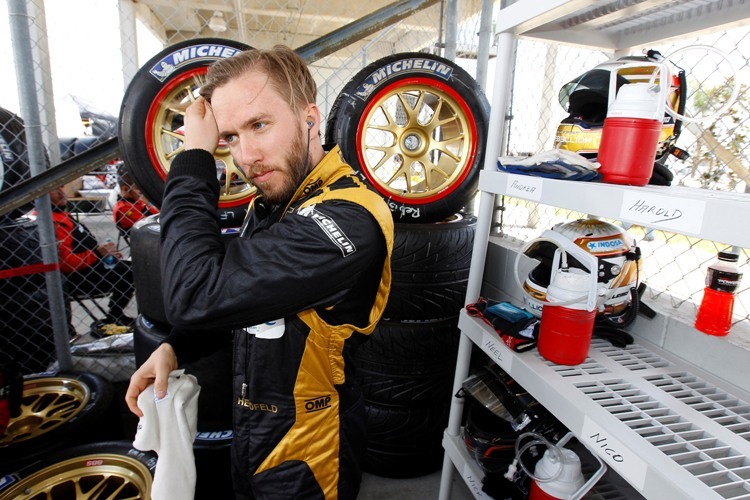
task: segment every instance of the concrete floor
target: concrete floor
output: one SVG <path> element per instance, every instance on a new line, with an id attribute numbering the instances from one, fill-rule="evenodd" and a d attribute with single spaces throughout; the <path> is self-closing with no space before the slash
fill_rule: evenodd
<path id="1" fill-rule="evenodd" d="M 401 479 L 384 478 L 368 474 L 364 474 L 358 500 L 413 500 L 434 499 L 438 498 L 441 476 L 441 471 L 437 471 L 431 474 L 417 478 Z M 452 481 L 451 500 L 468 500 L 474 498 L 459 474 L 454 472 Z"/>

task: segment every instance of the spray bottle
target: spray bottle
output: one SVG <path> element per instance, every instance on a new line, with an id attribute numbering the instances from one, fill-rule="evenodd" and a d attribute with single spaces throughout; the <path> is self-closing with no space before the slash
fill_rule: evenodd
<path id="1" fill-rule="evenodd" d="M 506 478 L 519 466 L 532 480 L 529 496 L 529 500 L 579 500 L 594 486 L 607 470 L 606 466 L 597 455 L 593 454 L 599 464 L 598 468 L 587 481 L 582 472 L 580 459 L 575 452 L 564 447 L 573 436 L 569 431 L 565 436 L 556 443 L 551 443 L 542 435 L 535 433 L 524 433 L 517 438 L 515 446 L 516 454 L 514 461 L 510 465 Z M 545 445 L 546 449 L 542 457 L 536 464 L 533 473 L 524 465 L 522 458 L 524 452 L 537 445 Z M 523 446 L 519 443 L 525 442 Z"/>

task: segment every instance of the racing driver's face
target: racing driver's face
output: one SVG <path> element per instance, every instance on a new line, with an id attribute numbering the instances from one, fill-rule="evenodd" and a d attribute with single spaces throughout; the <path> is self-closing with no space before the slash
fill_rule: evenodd
<path id="1" fill-rule="evenodd" d="M 211 98 L 211 105 L 218 127 L 220 138 L 226 141 L 236 165 L 270 204 L 285 204 L 290 200 L 308 172 L 305 112 L 294 113 L 287 101 L 271 86 L 265 73 L 252 70 L 215 89 Z"/>

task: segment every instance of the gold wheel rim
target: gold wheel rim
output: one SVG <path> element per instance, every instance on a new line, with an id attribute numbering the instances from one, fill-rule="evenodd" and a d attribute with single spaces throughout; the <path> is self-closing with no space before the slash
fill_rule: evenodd
<path id="1" fill-rule="evenodd" d="M 90 402 L 91 394 L 89 387 L 78 380 L 62 377 L 51 377 L 28 380 L 24 382 L 20 416 L 10 419 L 5 436 L 0 439 L 0 447 L 6 446 L 36 438 L 47 433 L 74 418 Z"/>
<path id="2" fill-rule="evenodd" d="M 157 104 L 157 108 L 151 123 L 152 142 L 157 160 L 163 172 L 168 173 L 173 158 L 184 149 L 184 137 L 182 131 L 186 108 L 199 97 L 199 90 L 202 74 L 193 76 L 177 83 L 169 90 Z M 255 188 L 246 182 L 242 173 L 235 165 L 227 145 L 222 141 L 214 154 L 218 178 L 221 186 L 219 203 L 232 206 L 246 199 L 250 199 L 255 194 Z"/>
<path id="3" fill-rule="evenodd" d="M 124 500 L 149 499 L 152 481 L 151 473 L 145 465 L 134 458 L 115 454 L 90 454 L 66 460 L 44 468 L 17 483 L 4 493 L 3 498 L 31 500 Z"/>
<path id="4" fill-rule="evenodd" d="M 368 176 L 380 191 L 411 199 L 429 198 L 454 185 L 465 172 L 472 155 L 472 145 L 475 139 L 469 117 L 453 96 L 437 88 L 421 84 L 411 84 L 401 86 L 383 94 L 369 109 L 363 121 L 360 150 Z"/>

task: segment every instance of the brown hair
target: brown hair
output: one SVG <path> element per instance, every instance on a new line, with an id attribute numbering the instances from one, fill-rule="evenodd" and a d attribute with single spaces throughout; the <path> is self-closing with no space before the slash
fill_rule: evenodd
<path id="1" fill-rule="evenodd" d="M 219 59 L 210 66 L 206 75 L 206 80 L 200 90 L 200 94 L 210 102 L 213 92 L 218 88 L 252 70 L 259 70 L 268 75 L 270 84 L 289 104 L 294 113 L 311 103 L 316 103 L 317 87 L 306 63 L 295 51 L 284 45 L 277 45 L 270 49 L 249 49 L 229 58 Z"/>

